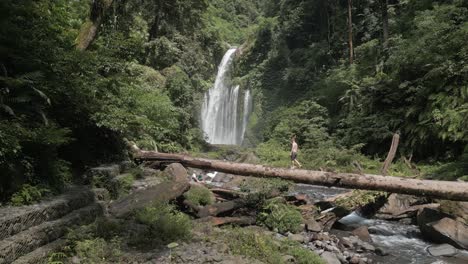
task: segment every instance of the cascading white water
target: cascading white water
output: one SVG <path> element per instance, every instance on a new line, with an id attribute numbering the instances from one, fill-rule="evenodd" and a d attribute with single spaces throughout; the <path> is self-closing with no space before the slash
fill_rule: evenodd
<path id="1" fill-rule="evenodd" d="M 214 86 L 205 94 L 201 114 L 201 119 L 202 129 L 208 138 L 208 142 L 212 144 L 226 144 L 233 145 L 242 143 L 250 107 L 250 91 L 244 92 L 244 101 L 242 105 L 239 105 L 239 101 L 240 87 L 237 85 L 232 88 L 229 75 L 236 49 L 232 48 L 227 51 L 222 60 L 219 66 L 217 75 Z M 242 118 L 239 118 L 239 108 L 242 112 Z"/>
<path id="2" fill-rule="evenodd" d="M 247 127 L 249 114 L 251 110 L 252 99 L 250 94 L 250 90 L 246 90 L 244 95 L 244 99 L 243 118 L 242 128 L 241 139 L 241 143 L 244 139 L 245 133 Z"/>

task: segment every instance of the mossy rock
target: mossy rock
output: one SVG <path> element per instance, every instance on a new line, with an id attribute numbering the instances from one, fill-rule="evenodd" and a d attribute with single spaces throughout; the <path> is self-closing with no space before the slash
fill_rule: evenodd
<path id="1" fill-rule="evenodd" d="M 440 204 L 440 210 L 445 213 L 453 216 L 464 221 L 464 223 L 468 225 L 468 202 L 463 202 L 453 201 L 443 200 L 439 202 Z"/>
<path id="2" fill-rule="evenodd" d="M 204 206 L 213 204 L 215 201 L 215 197 L 213 193 L 207 188 L 203 186 L 191 186 L 190 190 L 185 193 L 184 197 L 193 204 L 199 206 Z"/>

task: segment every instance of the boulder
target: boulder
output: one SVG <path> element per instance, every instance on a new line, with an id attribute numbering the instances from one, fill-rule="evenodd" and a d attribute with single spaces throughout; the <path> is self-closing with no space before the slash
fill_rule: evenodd
<path id="1" fill-rule="evenodd" d="M 447 256 L 449 257 L 454 256 L 458 254 L 459 250 L 452 246 L 448 244 L 444 244 L 440 245 L 437 245 L 428 247 L 427 250 L 431 255 L 436 257 L 443 256 Z"/>
<path id="2" fill-rule="evenodd" d="M 397 194 L 391 194 L 387 199 L 386 203 L 377 213 L 375 217 L 388 220 L 397 220 L 405 218 L 410 218 L 416 216 L 418 210 L 425 208 L 430 208 L 437 209 L 440 205 L 436 203 L 431 204 L 425 203 L 425 200 L 414 196 L 409 195 Z"/>
<path id="3" fill-rule="evenodd" d="M 409 195 L 397 194 L 390 194 L 388 198 L 387 197 L 387 202 L 377 213 L 396 215 L 405 210 L 411 206 L 417 203 L 419 200 L 417 197 Z"/>
<path id="4" fill-rule="evenodd" d="M 288 233 L 288 238 L 293 241 L 301 243 L 303 243 L 307 240 L 306 239 L 303 235 L 299 234 L 294 234 L 290 233 L 289 235 Z"/>
<path id="5" fill-rule="evenodd" d="M 329 231 L 335 223 L 335 222 L 339 220 L 339 218 L 334 214 L 330 212 L 326 213 L 319 218 L 317 219 L 319 223 L 322 227 L 323 231 Z"/>
<path id="6" fill-rule="evenodd" d="M 362 226 L 352 231 L 352 234 L 356 236 L 363 241 L 368 242 L 372 242 L 372 240 L 369 233 L 368 228 L 366 226 Z"/>
<path id="7" fill-rule="evenodd" d="M 349 237 L 345 237 L 342 239 L 342 243 L 346 246 L 345 244 L 350 244 L 354 246 L 356 248 L 361 249 L 367 251 L 374 251 L 376 250 L 374 246 L 367 242 L 363 241 L 356 236 L 351 236 Z"/>
<path id="8" fill-rule="evenodd" d="M 187 171 L 181 164 L 177 163 L 173 163 L 166 167 L 166 168 L 164 171 L 164 172 L 169 178 L 171 180 L 178 182 L 188 182 L 188 176 Z"/>
<path id="9" fill-rule="evenodd" d="M 380 256 L 386 256 L 390 254 L 385 250 L 385 249 L 377 247 L 376 249 L 375 247 L 375 253 Z"/>
<path id="10" fill-rule="evenodd" d="M 449 214 L 455 217 L 460 221 L 466 224 L 468 224 L 468 202 L 450 201 L 440 201 L 440 210 L 445 213 Z"/>
<path id="11" fill-rule="evenodd" d="M 424 238 L 431 241 L 438 243 L 447 243 L 458 248 L 468 249 L 468 226 L 461 222 L 451 219 L 448 215 L 436 210 L 425 208 L 418 214 L 417 221 L 418 225 Z"/>
<path id="12" fill-rule="evenodd" d="M 308 218 L 310 219 L 306 219 L 304 222 L 306 226 L 307 231 L 315 232 L 319 232 L 323 229 L 321 225 L 316 221 L 312 218 Z"/>
<path id="13" fill-rule="evenodd" d="M 350 260 L 349 261 L 350 264 L 359 264 L 360 260 L 361 259 L 357 256 L 352 256 Z"/>
<path id="14" fill-rule="evenodd" d="M 425 230 L 430 230 L 430 232 L 425 234 L 423 232 L 423 236 L 430 237 L 433 241 L 440 242 L 445 242 L 459 248 L 468 249 L 468 226 L 462 223 L 449 218 L 444 218 L 440 220 L 429 224 L 429 228 Z"/>
<path id="15" fill-rule="evenodd" d="M 340 260 L 337 257 L 335 253 L 329 252 L 323 252 L 321 255 L 321 256 L 325 261 L 328 264 L 341 264 Z"/>
<path id="16" fill-rule="evenodd" d="M 442 219 L 450 216 L 447 214 L 443 213 L 438 210 L 433 209 L 429 208 L 424 208 L 420 210 L 419 209 L 417 216 L 417 223 L 422 232 L 424 233 L 426 228 L 428 224 Z"/>

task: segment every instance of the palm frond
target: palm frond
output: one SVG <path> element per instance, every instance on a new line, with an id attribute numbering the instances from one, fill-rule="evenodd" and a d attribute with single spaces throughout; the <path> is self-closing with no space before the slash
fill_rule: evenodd
<path id="1" fill-rule="evenodd" d="M 0 108 L 5 112 L 13 116 L 15 116 L 15 114 L 12 108 L 7 105 L 3 104 L 0 104 Z"/>
<path id="2" fill-rule="evenodd" d="M 46 101 L 49 106 L 51 103 L 50 98 L 44 93 L 40 90 L 35 88 L 32 88 L 36 93 L 37 94 Z"/>
<path id="3" fill-rule="evenodd" d="M 38 71 L 32 71 L 34 72 L 29 72 L 21 75 L 17 78 L 20 79 L 25 80 L 31 82 L 36 82 L 41 79 L 43 78 L 44 74 L 42 72 Z"/>

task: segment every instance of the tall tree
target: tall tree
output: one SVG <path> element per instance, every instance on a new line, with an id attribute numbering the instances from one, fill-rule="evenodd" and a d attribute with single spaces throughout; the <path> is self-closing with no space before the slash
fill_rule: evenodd
<path id="1" fill-rule="evenodd" d="M 384 49 L 386 49 L 388 45 L 389 32 L 388 23 L 388 0 L 381 0 L 381 4 L 382 20 L 383 38 L 383 45 Z"/>
<path id="2" fill-rule="evenodd" d="M 80 30 L 79 34 L 76 40 L 76 48 L 79 50 L 86 50 L 96 37 L 100 26 L 105 15 L 108 10 L 111 6 L 114 0 L 93 0 L 91 7 L 90 17 L 82 26 Z"/>
<path id="3" fill-rule="evenodd" d="M 352 15 L 352 0 L 348 0 L 348 29 L 349 55 L 350 64 L 353 64 L 354 57 L 353 42 L 353 34 Z"/>

